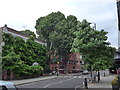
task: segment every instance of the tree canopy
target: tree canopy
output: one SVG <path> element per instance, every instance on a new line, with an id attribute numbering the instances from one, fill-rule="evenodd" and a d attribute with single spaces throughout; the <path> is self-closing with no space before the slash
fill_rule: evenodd
<path id="1" fill-rule="evenodd" d="M 48 55 L 51 56 L 51 55 L 57 57 L 55 56 L 59 55 L 65 58 L 68 53 L 73 52 L 77 52 L 82 53 L 84 59 L 86 63 L 91 64 L 92 64 L 92 68 L 94 68 L 99 65 L 100 66 L 105 66 L 103 67 L 97 68 L 95 69 L 109 68 L 111 65 L 112 64 L 115 50 L 115 48 L 109 46 L 107 42 L 106 42 L 108 37 L 106 36 L 108 32 L 107 32 L 102 29 L 103 30 L 96 30 L 91 27 L 89 22 L 86 22 L 88 21 L 84 19 L 82 22 L 78 21 L 76 17 L 72 15 L 70 15 L 66 17 L 65 16 L 63 13 L 59 12 L 53 12 L 48 15 L 43 17 L 41 17 L 36 21 L 36 25 L 35 27 L 39 36 L 39 38 L 44 38 L 47 42 Z M 108 62 L 110 63 L 107 63 Z"/>
<path id="2" fill-rule="evenodd" d="M 107 41 L 106 43 L 107 37 L 108 36 L 106 36 L 108 32 L 107 32 L 103 30 L 96 30 L 90 27 L 90 23 L 85 20 L 82 21 L 82 22 L 78 24 L 78 31 L 75 32 L 76 38 L 75 36 L 71 51 L 74 52 L 78 52 L 83 54 L 83 59 L 84 57 L 85 62 L 92 66 L 92 68 L 97 69 L 101 69 L 110 68 L 110 65 L 111 67 L 114 59 L 115 48 L 108 46 Z"/>
<path id="3" fill-rule="evenodd" d="M 65 58 L 68 53 L 70 53 L 70 49 L 71 49 L 74 36 L 75 36 L 73 32 L 78 29 L 75 27 L 77 26 L 77 22 L 78 22 L 76 17 L 72 15 L 70 15 L 66 17 L 65 16 L 65 15 L 60 12 L 53 12 L 55 13 L 50 13 L 50 14 L 44 17 L 40 17 L 36 22 L 36 24 L 35 28 L 37 29 L 37 33 L 39 36 L 39 38 L 43 38 L 47 41 L 47 45 L 48 51 L 49 56 L 55 56 L 59 55 Z"/>

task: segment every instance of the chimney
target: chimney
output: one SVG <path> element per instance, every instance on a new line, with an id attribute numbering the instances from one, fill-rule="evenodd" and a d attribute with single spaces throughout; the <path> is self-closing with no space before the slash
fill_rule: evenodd
<path id="1" fill-rule="evenodd" d="M 4 27 L 7 27 L 7 24 L 5 24 Z"/>
<path id="2" fill-rule="evenodd" d="M 6 23 L 3 28 L 3 32 L 8 32 L 7 25 Z"/>

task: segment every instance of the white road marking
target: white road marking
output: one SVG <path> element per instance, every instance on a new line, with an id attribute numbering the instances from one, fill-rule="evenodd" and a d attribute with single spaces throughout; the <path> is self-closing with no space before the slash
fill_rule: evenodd
<path id="1" fill-rule="evenodd" d="M 59 81 L 61 82 L 50 84 L 49 84 L 43 87 L 43 88 L 47 88 L 49 86 L 61 83 L 64 81 Z"/>
<path id="2" fill-rule="evenodd" d="M 43 88 L 47 88 L 49 86 L 61 83 L 67 81 L 71 80 L 72 79 L 76 78 L 76 76 L 73 76 L 75 77 L 67 80 L 63 80 L 59 82 L 55 83 L 49 84 L 43 87 Z"/>
<path id="3" fill-rule="evenodd" d="M 72 77 L 74 78 L 78 77 L 76 76 Z"/>
<path id="4" fill-rule="evenodd" d="M 66 75 L 65 77 L 67 77 Z"/>
<path id="5" fill-rule="evenodd" d="M 79 85 L 77 87 L 76 85 L 75 90 L 81 86 L 84 86 L 84 81 L 82 85 Z"/>

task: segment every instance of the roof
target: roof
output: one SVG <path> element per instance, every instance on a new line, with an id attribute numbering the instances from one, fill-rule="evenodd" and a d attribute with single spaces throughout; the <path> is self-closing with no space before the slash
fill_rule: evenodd
<path id="1" fill-rule="evenodd" d="M 22 33 L 14 29 L 8 27 L 7 26 L 7 25 L 4 26 L 5 28 L 6 26 L 9 32 L 15 33 L 28 38 L 29 36 L 29 35 Z M 37 38 L 33 39 L 35 40 L 43 43 L 47 43 L 46 42 Z M 2 28 L 3 28 L 3 27 L 2 27 Z"/>

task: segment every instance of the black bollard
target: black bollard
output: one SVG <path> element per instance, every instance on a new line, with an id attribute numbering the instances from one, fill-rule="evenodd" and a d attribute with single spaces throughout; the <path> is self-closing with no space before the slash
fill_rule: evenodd
<path id="1" fill-rule="evenodd" d="M 96 76 L 94 76 L 94 83 L 96 83 Z"/>
<path id="2" fill-rule="evenodd" d="M 100 80 L 100 72 L 98 70 L 98 83 Z"/>
<path id="3" fill-rule="evenodd" d="M 105 71 L 104 73 L 104 78 L 105 76 Z"/>
<path id="4" fill-rule="evenodd" d="M 105 69 L 104 71 L 104 78 L 105 76 Z"/>
<path id="5" fill-rule="evenodd" d="M 87 80 L 87 78 L 85 78 L 84 85 L 85 85 L 85 89 L 88 89 Z"/>

